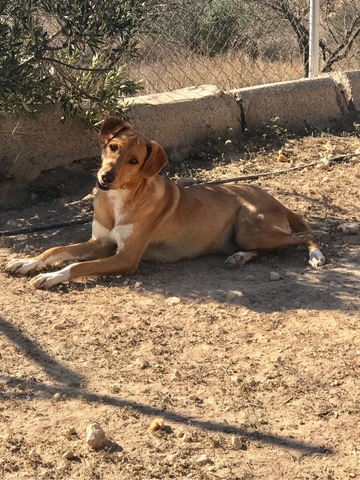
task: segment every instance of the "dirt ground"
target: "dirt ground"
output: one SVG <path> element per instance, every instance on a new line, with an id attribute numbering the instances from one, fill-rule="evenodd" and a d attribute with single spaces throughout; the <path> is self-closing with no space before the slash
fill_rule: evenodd
<path id="1" fill-rule="evenodd" d="M 33 290 L 26 277 L 7 274 L 3 268 L 8 257 L 30 255 L 52 246 L 88 238 L 92 226 L 88 224 L 0 238 L 0 365 L 0 479 L 164 480 L 168 479 L 227 480 L 277 479 L 338 480 L 360 478 L 359 422 L 360 408 L 359 264 L 360 234 L 346 235 L 338 227 L 347 222 L 360 222 L 359 204 L 360 164 L 357 156 L 344 161 L 308 168 L 254 181 L 308 220 L 321 244 L 328 263 L 318 271 L 309 268 L 305 248 L 288 248 L 267 255 L 240 270 L 225 270 L 222 255 L 169 265 L 142 264 L 136 276 L 80 280 L 48 290 Z M 206 144 L 189 161 L 166 172 L 172 177 L 195 175 L 205 180 L 274 171 L 346 153 L 360 152 L 360 142 L 356 136 L 330 135 L 291 137 L 264 134 L 255 139 L 245 138 L 239 143 L 224 141 L 221 148 Z M 0 218 L 0 230 L 64 221 L 90 214 L 94 164 L 91 160 L 46 174 L 28 187 L 22 207 L 3 209 Z M 104 448 L 95 451 L 86 444 L 86 426 L 97 421 L 110 439 Z M 157 418 L 163 419 L 165 427 L 153 432 L 149 425 Z M 279 148 L 292 163 L 277 163 Z M 270 281 L 270 272 L 278 272 L 280 280 Z"/>

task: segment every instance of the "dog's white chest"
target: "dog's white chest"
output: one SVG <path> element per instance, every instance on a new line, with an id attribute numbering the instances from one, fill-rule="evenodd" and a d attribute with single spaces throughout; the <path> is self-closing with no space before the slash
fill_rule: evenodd
<path id="1" fill-rule="evenodd" d="M 114 218 L 114 226 L 111 230 L 107 228 L 95 219 L 93 220 L 92 229 L 92 239 L 107 242 L 109 241 L 116 242 L 118 249 L 122 249 L 124 246 L 126 241 L 133 232 L 133 224 L 124 224 L 124 208 L 126 197 L 128 192 L 125 190 L 121 191 L 117 190 L 118 191 L 110 191 L 107 193 L 113 210 Z"/>

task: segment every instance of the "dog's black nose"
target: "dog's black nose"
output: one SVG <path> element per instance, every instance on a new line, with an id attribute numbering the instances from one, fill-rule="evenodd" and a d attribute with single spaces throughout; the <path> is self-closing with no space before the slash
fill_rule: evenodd
<path id="1" fill-rule="evenodd" d="M 115 176 L 113 171 L 111 170 L 100 173 L 102 174 L 101 175 L 101 179 L 103 184 L 110 184 L 115 180 Z"/>

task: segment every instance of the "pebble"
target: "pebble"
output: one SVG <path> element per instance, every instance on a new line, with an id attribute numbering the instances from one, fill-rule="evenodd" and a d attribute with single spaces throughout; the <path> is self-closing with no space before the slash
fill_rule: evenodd
<path id="1" fill-rule="evenodd" d="M 244 443 L 241 437 L 235 435 L 231 437 L 231 443 L 233 447 L 235 450 L 239 450 L 243 448 L 244 447 Z"/>
<path id="2" fill-rule="evenodd" d="M 107 440 L 106 435 L 104 431 L 98 423 L 93 423 L 87 426 L 86 431 L 87 435 L 86 438 L 86 442 L 90 447 L 94 449 L 98 449 L 103 447 L 107 444 Z"/>
<path id="3" fill-rule="evenodd" d="M 328 170 L 332 165 L 332 164 L 331 160 L 325 158 L 321 160 L 321 164 L 320 162 L 316 167 L 317 169 Z"/>
<path id="4" fill-rule="evenodd" d="M 172 306 L 177 305 L 181 303 L 181 299 L 178 297 L 170 297 L 166 300 L 166 304 Z"/>
<path id="5" fill-rule="evenodd" d="M 72 449 L 68 449 L 63 455 L 64 458 L 67 459 L 71 459 L 75 457 L 75 454 L 73 450 Z"/>
<path id="6" fill-rule="evenodd" d="M 179 458 L 179 453 L 172 453 L 174 454 L 170 454 L 165 458 L 167 459 L 165 459 L 168 464 L 171 465 Z"/>
<path id="7" fill-rule="evenodd" d="M 275 372 L 270 372 L 266 374 L 266 378 L 269 379 L 275 379 L 279 376 L 278 372 L 274 371 Z"/>
<path id="8" fill-rule="evenodd" d="M 277 158 L 277 161 L 283 163 L 288 163 L 289 161 L 288 157 L 283 154 L 284 153 L 279 152 L 279 154 Z"/>
<path id="9" fill-rule="evenodd" d="M 145 369 L 150 367 L 150 363 L 147 360 L 140 357 L 138 357 L 135 361 L 134 363 L 137 367 L 141 369 Z"/>
<path id="10" fill-rule="evenodd" d="M 182 378 L 182 376 L 179 370 L 177 369 L 175 369 L 173 373 L 172 379 L 174 380 L 178 380 Z"/>
<path id="11" fill-rule="evenodd" d="M 59 401 L 61 400 L 61 395 L 58 391 L 57 393 L 55 393 L 53 397 L 54 401 L 58 402 Z"/>
<path id="12" fill-rule="evenodd" d="M 280 275 L 276 272 L 270 272 L 270 280 L 273 281 L 279 281 L 280 279 Z"/>
<path id="13" fill-rule="evenodd" d="M 68 428 L 64 431 L 64 435 L 69 439 L 78 434 L 77 433 L 77 432 L 75 428 L 74 427 L 70 427 Z"/>
<path id="14" fill-rule="evenodd" d="M 161 430 L 164 426 L 164 420 L 161 418 L 156 418 L 150 425 L 150 430 L 152 431 L 156 431 Z"/>
<path id="15" fill-rule="evenodd" d="M 255 280 L 255 277 L 251 275 L 247 275 L 244 280 L 246 282 L 251 282 Z"/>
<path id="16" fill-rule="evenodd" d="M 338 226 L 338 231 L 339 231 L 344 234 L 349 235 L 355 234 L 359 232 L 360 230 L 360 225 L 357 223 L 354 222 L 350 223 L 345 223 Z"/>
<path id="17" fill-rule="evenodd" d="M 206 454 L 204 454 L 200 456 L 196 459 L 196 462 L 197 464 L 202 466 L 207 464 L 211 462 L 209 458 Z"/>
<path id="18" fill-rule="evenodd" d="M 11 219 L 12 220 L 7 221 L 6 224 L 7 227 L 16 227 L 18 226 L 17 222 Z"/>
<path id="19" fill-rule="evenodd" d="M 135 281 L 134 288 L 137 289 L 141 289 L 145 286 L 144 285 L 142 282 L 138 281 L 136 283 Z"/>

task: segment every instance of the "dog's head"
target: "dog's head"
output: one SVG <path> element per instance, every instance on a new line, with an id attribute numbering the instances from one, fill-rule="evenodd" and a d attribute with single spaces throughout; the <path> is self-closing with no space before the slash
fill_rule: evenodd
<path id="1" fill-rule="evenodd" d="M 98 187 L 103 190 L 123 188 L 127 188 L 138 184 L 141 179 L 155 177 L 168 162 L 167 155 L 159 144 L 153 141 L 149 141 L 142 135 L 133 129 L 129 122 L 110 117 L 104 121 L 99 134 L 99 141 L 102 148 L 102 165 L 97 174 Z"/>

